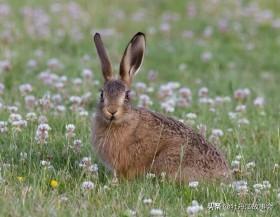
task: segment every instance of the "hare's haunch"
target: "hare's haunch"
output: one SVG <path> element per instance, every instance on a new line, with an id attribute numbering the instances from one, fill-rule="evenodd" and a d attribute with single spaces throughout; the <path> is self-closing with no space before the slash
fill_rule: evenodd
<path id="1" fill-rule="evenodd" d="M 177 181 L 187 181 L 207 179 L 224 179 L 230 176 L 228 166 L 222 153 L 214 146 L 206 141 L 201 135 L 182 123 L 172 118 L 148 110 L 143 108 L 136 108 L 131 105 L 129 91 L 133 78 L 138 71 L 143 61 L 145 46 L 145 35 L 142 33 L 137 33 L 128 44 L 121 61 L 120 66 L 119 78 L 115 79 L 113 75 L 112 66 L 99 34 L 95 33 L 94 40 L 100 60 L 103 76 L 105 80 L 100 96 L 93 122 L 92 133 L 92 140 L 94 149 L 97 155 L 108 168 L 119 176 L 127 178 L 132 178 L 150 172 L 159 175 L 164 172 L 169 179 Z"/>

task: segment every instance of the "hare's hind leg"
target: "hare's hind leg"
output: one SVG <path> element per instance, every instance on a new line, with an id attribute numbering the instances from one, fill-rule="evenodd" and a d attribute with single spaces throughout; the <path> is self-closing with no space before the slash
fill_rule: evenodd
<path id="1" fill-rule="evenodd" d="M 155 157 L 153 162 L 151 166 L 151 171 L 157 175 L 161 175 L 165 171 L 167 179 L 172 181 L 179 182 L 184 182 L 210 180 L 215 181 L 213 180 L 222 181 L 227 181 L 231 179 L 231 175 L 228 169 L 220 166 L 222 165 L 217 165 L 209 168 L 205 168 L 204 166 L 206 162 L 203 160 L 195 158 L 193 157 L 195 156 L 192 150 L 186 150 L 183 158 L 179 153 L 181 152 L 168 151 L 164 151 Z M 202 156 L 201 158 L 206 157 Z"/>
<path id="2" fill-rule="evenodd" d="M 202 177 L 199 170 L 198 169 L 194 167 L 194 161 L 190 161 L 188 166 L 185 159 L 189 157 L 185 155 L 189 155 L 192 154 L 185 151 L 184 150 L 184 155 L 181 155 L 180 147 L 172 147 L 172 149 L 165 150 L 161 151 L 157 156 L 156 155 L 151 166 L 151 171 L 157 175 L 161 175 L 162 173 L 166 173 L 166 175 L 167 179 L 172 181 L 179 182 L 184 182 L 195 181 L 201 179 Z"/>

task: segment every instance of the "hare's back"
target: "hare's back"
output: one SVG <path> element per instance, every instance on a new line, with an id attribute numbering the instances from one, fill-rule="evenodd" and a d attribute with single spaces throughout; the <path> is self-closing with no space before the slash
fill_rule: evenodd
<path id="1" fill-rule="evenodd" d="M 178 153 L 182 151 L 182 146 L 184 151 L 184 160 L 186 164 L 191 165 L 196 167 L 198 166 L 202 169 L 227 169 L 228 167 L 226 161 L 222 152 L 216 147 L 210 143 L 200 134 L 194 130 L 190 127 L 170 117 L 165 116 L 159 113 L 154 112 L 144 109 L 140 109 L 139 111 L 142 117 L 143 123 L 142 125 L 146 128 L 143 132 L 147 138 L 148 137 L 158 140 L 159 151 L 166 152 L 170 151 L 173 156 L 176 151 Z"/>

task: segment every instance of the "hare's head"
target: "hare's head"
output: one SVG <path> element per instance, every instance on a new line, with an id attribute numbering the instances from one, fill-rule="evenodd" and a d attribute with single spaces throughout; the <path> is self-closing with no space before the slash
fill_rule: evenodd
<path id="1" fill-rule="evenodd" d="M 102 71 L 105 82 L 100 94 L 100 100 L 98 106 L 98 115 L 101 115 L 106 122 L 113 122 L 118 123 L 127 118 L 131 109 L 130 98 L 130 89 L 133 78 L 138 71 L 143 61 L 144 54 L 145 50 L 145 35 L 139 32 L 134 36 L 128 44 L 125 50 L 122 58 L 120 64 L 119 74 L 118 78 L 114 78 L 113 73 L 112 66 L 102 41 L 99 33 L 94 34 L 94 40 L 99 58 L 100 58 L 101 66 Z"/>

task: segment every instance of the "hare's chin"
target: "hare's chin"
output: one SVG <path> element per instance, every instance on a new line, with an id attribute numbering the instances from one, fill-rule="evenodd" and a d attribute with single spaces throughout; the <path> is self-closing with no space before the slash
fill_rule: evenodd
<path id="1" fill-rule="evenodd" d="M 122 118 L 118 116 L 113 116 L 115 117 L 104 115 L 103 113 L 103 116 L 104 120 L 108 123 L 120 123 L 122 120 Z"/>

